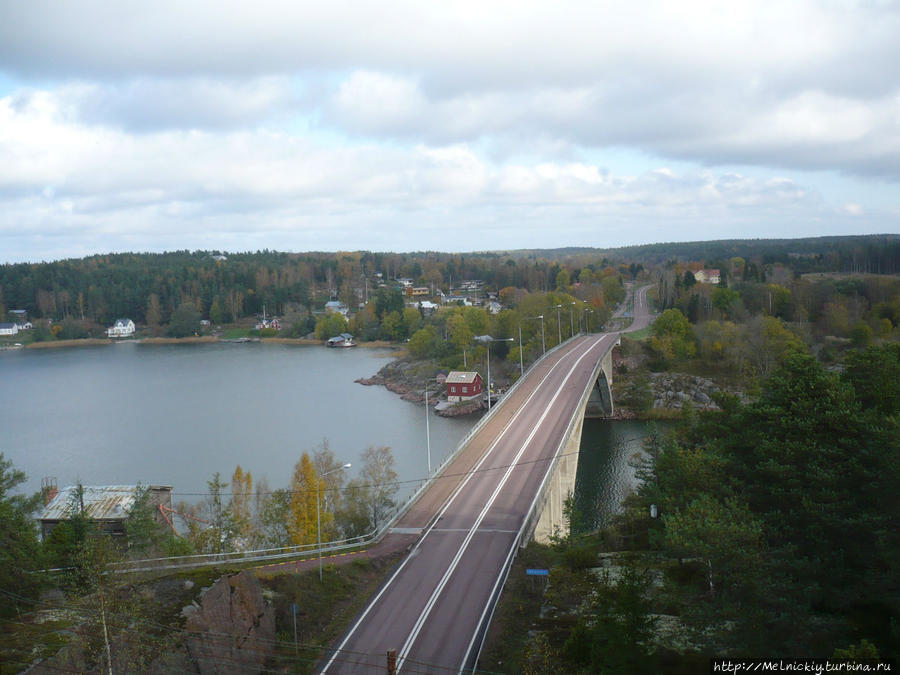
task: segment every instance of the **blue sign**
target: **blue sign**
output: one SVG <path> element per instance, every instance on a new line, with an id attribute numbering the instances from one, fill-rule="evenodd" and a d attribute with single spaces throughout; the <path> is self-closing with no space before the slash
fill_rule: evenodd
<path id="1" fill-rule="evenodd" d="M 549 569 L 538 569 L 530 568 L 526 570 L 526 574 L 530 576 L 549 576 Z"/>

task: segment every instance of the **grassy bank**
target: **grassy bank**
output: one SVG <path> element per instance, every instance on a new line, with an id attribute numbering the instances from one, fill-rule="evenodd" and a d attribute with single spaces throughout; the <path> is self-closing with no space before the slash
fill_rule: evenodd
<path id="1" fill-rule="evenodd" d="M 86 338 L 84 339 L 58 340 L 35 342 L 27 343 L 25 347 L 31 349 L 46 349 L 70 347 L 83 347 L 107 345 L 114 344 L 114 340 L 98 338 Z"/>

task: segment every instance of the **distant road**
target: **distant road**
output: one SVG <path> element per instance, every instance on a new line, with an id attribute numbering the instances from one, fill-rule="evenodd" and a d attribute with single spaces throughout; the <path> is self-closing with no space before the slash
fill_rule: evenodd
<path id="1" fill-rule="evenodd" d="M 528 374 L 523 382 L 500 402 L 489 420 L 451 464 L 395 527 L 396 536 L 419 536 L 409 553 L 340 641 L 332 654 L 324 660 L 321 672 L 353 674 L 383 672 L 389 648 L 397 651 L 399 673 L 458 672 L 474 668 L 490 617 L 522 535 L 525 518 L 531 509 L 540 485 L 564 437 L 572 415 L 599 359 L 614 345 L 619 333 L 578 336 L 549 355 Z M 646 287 L 636 290 L 634 323 L 629 330 L 637 330 L 648 325 Z"/>

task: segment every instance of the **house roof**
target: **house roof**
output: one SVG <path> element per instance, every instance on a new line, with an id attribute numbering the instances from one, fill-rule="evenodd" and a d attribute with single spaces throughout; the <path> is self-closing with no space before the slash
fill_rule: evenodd
<path id="1" fill-rule="evenodd" d="M 136 485 L 114 485 L 110 486 L 82 486 L 85 515 L 93 520 L 120 520 L 126 518 L 135 501 Z M 80 508 L 77 496 L 77 486 L 69 486 L 62 489 L 45 507 L 40 516 L 40 520 L 67 520 Z M 171 486 L 147 486 L 147 489 L 171 490 Z"/>
<path id="2" fill-rule="evenodd" d="M 128 324 L 131 320 L 127 318 L 118 318 L 120 319 L 116 319 L 115 324 L 117 326 L 121 325 L 124 326 Z"/>
<path id="3" fill-rule="evenodd" d="M 14 323 L 0 323 L 0 329 L 10 329 L 14 327 L 17 327 L 18 324 Z"/>
<path id="4" fill-rule="evenodd" d="M 467 371 L 451 371 L 446 378 L 446 384 L 468 383 L 472 383 L 481 376 L 477 372 Z"/>

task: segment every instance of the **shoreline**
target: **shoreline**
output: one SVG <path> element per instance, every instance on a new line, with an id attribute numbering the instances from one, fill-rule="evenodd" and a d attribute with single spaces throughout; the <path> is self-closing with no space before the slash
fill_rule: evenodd
<path id="1" fill-rule="evenodd" d="M 163 337 L 127 338 L 122 339 L 100 338 L 86 338 L 63 340 L 52 340 L 23 344 L 21 348 L 30 349 L 53 349 L 71 347 L 85 347 L 106 346 L 121 343 L 130 343 L 154 345 L 183 344 L 210 344 L 232 341 L 214 336 L 191 336 L 182 338 Z M 254 337 L 252 342 L 260 344 L 285 344 L 301 346 L 325 346 L 322 341 L 303 338 L 292 338 L 270 337 L 262 338 Z M 372 349 L 384 349 L 399 352 L 404 352 L 404 347 L 380 340 L 376 341 L 358 343 L 357 346 Z"/>

